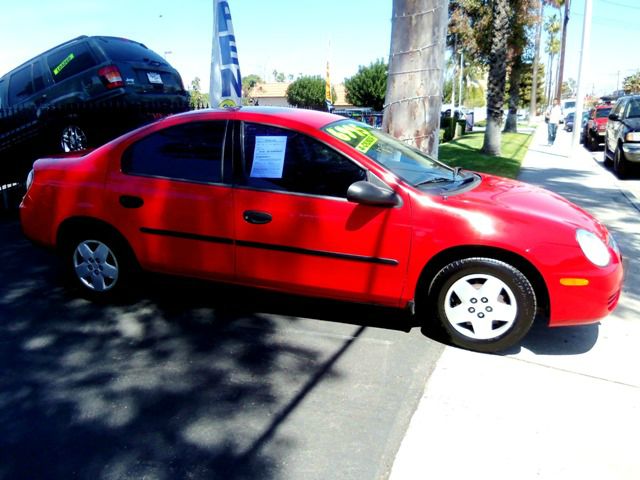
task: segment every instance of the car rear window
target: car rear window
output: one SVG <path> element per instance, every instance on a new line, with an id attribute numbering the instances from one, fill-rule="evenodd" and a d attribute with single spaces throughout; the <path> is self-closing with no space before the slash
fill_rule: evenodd
<path id="1" fill-rule="evenodd" d="M 53 78 L 55 82 L 59 82 L 84 71 L 96 65 L 96 61 L 87 46 L 86 42 L 79 42 L 59 49 L 53 53 L 47 56 L 47 64 L 51 72 Z"/>
<path id="2" fill-rule="evenodd" d="M 127 39 L 109 38 L 99 38 L 98 41 L 105 53 L 111 60 L 116 61 L 157 62 L 163 64 L 167 62 L 160 56 L 142 44 Z"/>
<path id="3" fill-rule="evenodd" d="M 596 118 L 599 118 L 608 117 L 611 111 L 611 108 L 606 108 L 602 109 L 598 109 L 596 113 Z"/>

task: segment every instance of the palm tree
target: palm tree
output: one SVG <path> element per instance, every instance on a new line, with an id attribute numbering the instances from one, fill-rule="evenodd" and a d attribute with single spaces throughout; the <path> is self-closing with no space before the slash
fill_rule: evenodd
<path id="1" fill-rule="evenodd" d="M 510 0 L 494 0 L 492 5 L 491 34 L 491 45 L 489 59 L 489 66 L 487 105 L 487 123 L 482 152 L 490 155 L 499 156 L 501 151 L 501 126 L 503 111 L 506 72 L 507 68 L 507 51 L 509 32 Z"/>
<path id="2" fill-rule="evenodd" d="M 553 96 L 552 74 L 554 57 L 560 50 L 560 41 L 558 38 L 558 34 L 561 29 L 559 19 L 554 13 L 545 23 L 545 30 L 548 35 L 545 51 L 549 56 L 549 80 L 547 88 L 547 103 L 550 104 Z"/>
<path id="3" fill-rule="evenodd" d="M 391 40 L 387 87 L 383 119 L 383 129 L 403 141 L 437 157 L 444 65 L 444 54 L 446 42 L 447 18 L 447 0 L 438 0 L 429 3 L 424 0 L 393 0 Z M 433 9 L 426 6 L 433 3 Z"/>

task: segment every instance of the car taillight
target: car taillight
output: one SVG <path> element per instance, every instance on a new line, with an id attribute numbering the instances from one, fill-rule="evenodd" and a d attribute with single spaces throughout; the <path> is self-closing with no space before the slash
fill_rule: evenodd
<path id="1" fill-rule="evenodd" d="M 122 87 L 124 85 L 121 74 L 119 70 L 116 66 L 112 65 L 100 69 L 98 72 L 99 77 L 107 88 L 110 89 Z"/>

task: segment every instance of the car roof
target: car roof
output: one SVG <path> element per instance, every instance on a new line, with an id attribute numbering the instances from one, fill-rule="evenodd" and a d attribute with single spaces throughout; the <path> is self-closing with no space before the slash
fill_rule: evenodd
<path id="1" fill-rule="evenodd" d="M 172 117 L 182 117 L 193 116 L 205 118 L 210 117 L 223 116 L 232 113 L 248 114 L 263 117 L 271 117 L 289 120 L 294 122 L 301 123 L 313 128 L 319 129 L 333 122 L 346 119 L 345 117 L 325 112 L 315 110 L 284 107 L 250 106 L 238 107 L 228 109 L 216 108 L 197 110 L 175 115 Z"/>

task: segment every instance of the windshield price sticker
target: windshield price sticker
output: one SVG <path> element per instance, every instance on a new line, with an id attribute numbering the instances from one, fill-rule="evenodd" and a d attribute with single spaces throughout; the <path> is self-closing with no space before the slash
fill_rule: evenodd
<path id="1" fill-rule="evenodd" d="M 366 153 L 371 147 L 377 143 L 378 139 L 367 129 L 355 124 L 351 124 L 347 123 L 327 128 L 326 131 L 331 135 L 339 139 L 344 141 L 355 148 L 362 153 Z"/>
<path id="2" fill-rule="evenodd" d="M 74 53 L 70 53 L 55 69 L 54 67 L 53 73 L 54 75 L 58 75 L 75 57 Z"/>
<path id="3" fill-rule="evenodd" d="M 366 153 L 373 145 L 377 143 L 377 138 L 370 134 L 366 134 L 368 135 L 354 148 L 362 153 Z"/>

